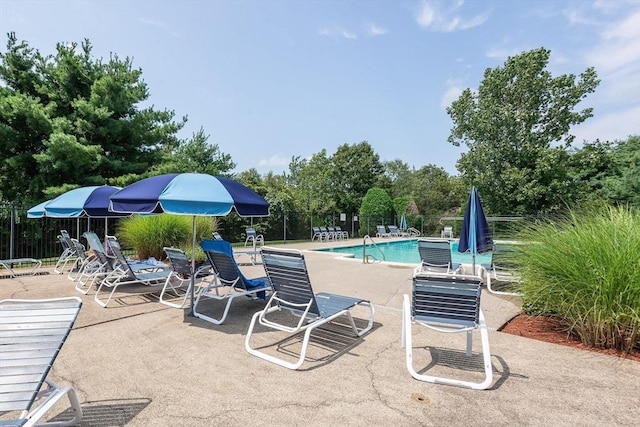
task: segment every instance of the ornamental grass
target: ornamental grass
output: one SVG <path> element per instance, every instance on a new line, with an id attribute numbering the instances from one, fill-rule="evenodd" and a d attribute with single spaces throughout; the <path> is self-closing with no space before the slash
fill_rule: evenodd
<path id="1" fill-rule="evenodd" d="M 524 244 L 518 245 L 515 257 L 522 277 L 520 290 L 523 294 L 523 307 L 526 313 L 558 316 L 567 326 L 567 332 L 575 335 L 587 346 L 615 349 L 628 352 L 640 348 L 640 210 L 626 207 L 591 208 L 585 212 L 572 212 L 565 218 L 559 221 L 531 225 L 525 228 L 518 237 Z"/>

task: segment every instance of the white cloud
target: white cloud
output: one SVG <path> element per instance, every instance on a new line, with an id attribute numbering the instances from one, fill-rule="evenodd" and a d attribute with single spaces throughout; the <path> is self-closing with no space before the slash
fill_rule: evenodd
<path id="1" fill-rule="evenodd" d="M 597 22 L 594 18 L 586 16 L 583 9 L 582 8 L 578 9 L 567 9 L 563 10 L 563 14 L 567 19 L 571 25 L 593 25 L 597 23 Z"/>
<path id="2" fill-rule="evenodd" d="M 384 28 L 377 25 L 373 23 L 371 23 L 367 25 L 366 31 L 368 36 L 372 37 L 379 36 L 387 34 L 388 30 Z"/>
<path id="3" fill-rule="evenodd" d="M 494 59 L 505 60 L 509 57 L 515 56 L 521 53 L 527 49 L 518 48 L 514 47 L 509 48 L 501 47 L 492 47 L 485 53 L 486 57 Z"/>
<path id="4" fill-rule="evenodd" d="M 166 24 L 160 21 L 158 21 L 146 18 L 139 18 L 138 20 L 142 23 L 148 25 L 157 27 L 165 29 L 170 29 L 170 27 Z"/>
<path id="5" fill-rule="evenodd" d="M 291 159 L 287 157 L 277 155 L 273 155 L 266 159 L 262 159 L 258 161 L 258 167 L 261 169 L 276 170 L 280 169 L 287 168 Z"/>
<path id="6" fill-rule="evenodd" d="M 424 1 L 416 19 L 417 23 L 421 26 L 425 27 L 429 27 L 436 19 L 436 10 L 431 3 Z"/>
<path id="7" fill-rule="evenodd" d="M 623 67 L 631 67 L 637 70 L 640 62 L 640 12 L 637 12 L 619 21 L 611 23 L 600 33 L 600 42 L 586 55 L 587 62 L 595 66 L 597 71 L 611 72 Z"/>
<path id="8" fill-rule="evenodd" d="M 589 66 L 593 66 L 601 79 L 601 83 L 595 94 L 597 100 L 601 101 L 605 108 L 609 105 L 624 105 L 637 104 L 640 97 L 640 11 L 625 15 L 619 20 L 608 23 L 599 34 L 600 39 L 586 54 L 584 60 Z M 640 118 L 635 117 L 636 123 L 640 122 Z"/>
<path id="9" fill-rule="evenodd" d="M 330 28 L 324 27 L 319 32 L 320 35 L 332 37 L 340 37 L 348 39 L 354 40 L 358 38 L 357 34 L 353 32 L 346 29 L 340 28 Z"/>
<path id="10" fill-rule="evenodd" d="M 488 19 L 488 13 L 483 13 L 470 17 L 461 16 L 460 11 L 464 2 L 460 1 L 453 3 L 445 1 L 424 0 L 421 5 L 416 17 L 416 22 L 421 26 L 437 32 L 450 32 L 472 28 L 483 24 Z"/>
<path id="11" fill-rule="evenodd" d="M 586 122 L 571 129 L 571 133 L 576 136 L 575 141 L 577 145 L 585 141 L 593 142 L 597 139 L 603 141 L 626 140 L 629 135 L 640 135 L 640 105 L 629 109 L 617 111 L 601 116 L 596 115 L 586 121 Z"/>
<path id="12" fill-rule="evenodd" d="M 441 100 L 440 105 L 443 110 L 450 106 L 453 102 L 459 98 L 464 89 L 460 84 L 460 81 L 452 79 L 449 79 L 446 83 L 446 90 Z"/>
<path id="13" fill-rule="evenodd" d="M 138 21 L 146 25 L 159 28 L 163 30 L 167 30 L 169 34 L 173 37 L 179 37 L 179 35 L 176 31 L 175 32 L 171 26 L 161 21 L 154 20 L 146 18 L 138 18 Z"/>
<path id="14" fill-rule="evenodd" d="M 618 0 L 614 1 L 610 0 L 596 0 L 593 4 L 594 9 L 600 10 L 606 13 L 613 13 L 621 9 L 625 8 L 629 5 L 637 5 L 637 0 Z"/>

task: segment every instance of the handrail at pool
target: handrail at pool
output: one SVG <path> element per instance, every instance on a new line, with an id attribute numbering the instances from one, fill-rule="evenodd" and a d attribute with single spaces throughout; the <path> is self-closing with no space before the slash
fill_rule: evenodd
<path id="1" fill-rule="evenodd" d="M 366 254 L 366 250 L 367 246 L 366 243 L 367 239 L 371 241 L 372 245 L 376 248 L 381 255 L 382 257 L 382 261 L 385 261 L 385 257 L 384 253 L 377 245 L 373 239 L 369 235 L 365 235 L 363 239 L 363 263 L 368 263 L 368 259 L 369 259 Z M 374 260 L 376 258 L 372 256 Z"/>

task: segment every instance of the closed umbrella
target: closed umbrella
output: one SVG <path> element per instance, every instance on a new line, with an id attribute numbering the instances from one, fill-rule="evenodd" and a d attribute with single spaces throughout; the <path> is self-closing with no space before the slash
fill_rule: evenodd
<path id="1" fill-rule="evenodd" d="M 475 261 L 476 255 L 486 253 L 491 251 L 493 246 L 493 240 L 491 231 L 488 225 L 476 187 L 472 187 L 465 212 L 462 227 L 458 248 L 458 252 L 464 253 L 468 252 L 472 254 L 473 270 L 472 270 L 475 275 Z"/>
<path id="2" fill-rule="evenodd" d="M 110 210 L 114 212 L 127 213 L 164 213 L 193 216 L 193 255 L 196 249 L 196 216 L 225 216 L 233 211 L 242 217 L 269 216 L 269 203 L 260 195 L 251 189 L 231 179 L 199 173 L 175 173 L 155 176 L 134 183 L 111 195 Z M 195 264 L 195 257 L 192 255 L 191 272 L 191 313 L 193 314 Z"/>
<path id="3" fill-rule="evenodd" d="M 404 213 L 401 217 L 400 222 L 400 228 L 402 231 L 406 231 L 407 227 L 406 216 Z"/>

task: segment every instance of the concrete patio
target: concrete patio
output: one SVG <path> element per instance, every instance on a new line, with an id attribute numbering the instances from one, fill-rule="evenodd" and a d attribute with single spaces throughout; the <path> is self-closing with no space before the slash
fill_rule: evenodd
<path id="1" fill-rule="evenodd" d="M 53 274 L 51 267 L 43 270 L 49 274 L 0 279 L 0 299 L 81 296 L 84 304 L 76 324 L 50 374 L 57 382 L 75 386 L 84 410 L 84 426 L 134 426 L 389 425 L 400 426 L 439 425 L 501 425 L 568 426 L 637 425 L 640 418 L 640 363 L 502 333 L 496 330 L 520 311 L 518 298 L 482 293 L 482 306 L 488 325 L 495 382 L 489 390 L 477 391 L 415 381 L 406 370 L 404 349 L 400 348 L 402 295 L 410 292 L 413 266 L 380 263 L 368 265 L 353 259 L 340 259 L 331 254 L 306 251 L 305 255 L 314 290 L 357 296 L 370 300 L 375 305 L 375 329 L 360 339 L 334 333 L 337 327 L 313 334 L 306 360 L 299 371 L 291 371 L 247 354 L 243 346 L 251 315 L 262 308 L 265 302 L 241 298 L 235 302 L 224 325 L 217 326 L 189 316 L 189 309 L 170 308 L 157 302 L 159 289 L 135 286 L 121 290 L 107 308 L 98 307 L 91 295 L 80 295 L 66 276 Z M 474 333 L 474 356 L 463 360 L 465 338 L 462 334 L 445 335 L 414 328 L 414 364 L 440 372 L 449 371 L 466 378 L 481 377 L 479 335 Z M 285 357 L 299 348 L 300 339 L 259 329 L 254 344 Z M 263 266 L 242 265 L 246 277 L 264 276 Z M 326 244 L 317 243 L 287 244 L 288 248 L 310 249 Z M 50 413 L 55 417 L 68 409 L 66 400 Z M 429 347 L 437 347 L 437 363 L 431 363 Z"/>

